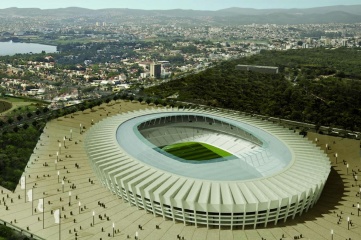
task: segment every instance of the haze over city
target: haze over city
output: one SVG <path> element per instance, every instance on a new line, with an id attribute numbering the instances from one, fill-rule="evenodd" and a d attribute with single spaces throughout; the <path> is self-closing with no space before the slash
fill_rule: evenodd
<path id="1" fill-rule="evenodd" d="M 156 1 L 142 0 L 135 1 L 129 0 L 116 1 L 112 0 L 102 0 L 104 1 L 92 0 L 87 1 L 83 0 L 76 1 L 68 0 L 59 1 L 37 0 L 18 0 L 14 1 L 6 0 L 0 2 L 0 9 L 13 7 L 24 8 L 32 8 L 51 9 L 73 7 L 79 7 L 93 9 L 116 8 L 124 8 L 152 10 L 179 9 L 210 10 L 216 10 L 233 7 L 262 9 L 277 8 L 308 8 L 325 6 L 346 5 L 353 5 L 360 4 L 360 0 L 322 0 L 318 1 L 306 0 L 302 1 L 280 0 L 269 1 L 269 0 L 242 1 L 236 0 L 228 0 L 224 1 L 214 0 L 185 0 L 181 1 L 157 0 Z"/>

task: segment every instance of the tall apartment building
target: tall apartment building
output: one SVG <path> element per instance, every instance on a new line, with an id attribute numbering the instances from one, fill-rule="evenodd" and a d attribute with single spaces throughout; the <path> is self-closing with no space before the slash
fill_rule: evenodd
<path id="1" fill-rule="evenodd" d="M 152 63 L 151 65 L 150 63 L 150 77 L 155 78 L 160 78 L 161 76 L 161 64 L 156 63 Z"/>

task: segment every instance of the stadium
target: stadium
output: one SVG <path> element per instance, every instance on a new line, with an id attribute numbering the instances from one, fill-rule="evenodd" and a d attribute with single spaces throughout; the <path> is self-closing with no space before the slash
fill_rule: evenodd
<path id="1" fill-rule="evenodd" d="M 244 228 L 248 226 L 252 228 L 263 227 L 292 219 L 305 212 L 316 203 L 320 196 L 330 171 L 330 163 L 325 153 L 301 135 L 268 121 L 244 115 L 238 112 L 222 110 L 188 109 L 169 108 L 167 109 L 149 109 L 130 112 L 106 118 L 91 127 L 85 136 L 85 146 L 91 166 L 103 185 L 119 197 L 133 206 L 159 216 L 189 225 L 215 227 Z"/>

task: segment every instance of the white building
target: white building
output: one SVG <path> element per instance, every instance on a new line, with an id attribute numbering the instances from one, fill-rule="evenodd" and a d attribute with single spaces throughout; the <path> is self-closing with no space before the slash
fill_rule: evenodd
<path id="1" fill-rule="evenodd" d="M 317 202 L 330 172 L 330 163 L 326 154 L 305 138 L 289 130 L 272 123 L 233 112 L 194 110 L 167 108 L 162 111 L 158 109 L 150 109 L 127 113 L 108 118 L 93 126 L 86 135 L 85 144 L 89 158 L 95 172 L 104 186 L 131 205 L 160 216 L 187 224 L 210 226 L 228 226 L 232 228 L 256 227 L 288 221 L 305 212 Z M 158 147 L 170 144 L 189 141 L 204 142 L 232 153 L 232 157 L 198 162 L 186 161 L 165 153 Z"/>

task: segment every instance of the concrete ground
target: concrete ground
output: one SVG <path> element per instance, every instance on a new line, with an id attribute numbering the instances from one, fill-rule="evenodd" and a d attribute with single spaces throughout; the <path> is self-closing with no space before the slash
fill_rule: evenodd
<path id="1" fill-rule="evenodd" d="M 49 122 L 46 126 L 31 157 L 25 170 L 26 182 L 26 191 L 33 188 L 33 202 L 25 201 L 25 190 L 18 186 L 14 193 L 2 188 L 0 195 L 0 219 L 4 220 L 29 231 L 45 239 L 59 239 L 59 230 L 61 239 L 108 239 L 113 238 L 113 222 L 115 239 L 121 239 L 134 238 L 137 231 L 140 239 L 148 240 L 159 239 L 177 239 L 178 234 L 185 239 L 193 239 L 197 240 L 206 239 L 246 239 L 250 240 L 265 239 L 270 240 L 291 239 L 302 234 L 303 239 L 331 239 L 331 228 L 334 232 L 333 239 L 361 239 L 361 216 L 358 218 L 357 203 L 361 201 L 361 197 L 357 194 L 360 190 L 361 172 L 360 141 L 320 135 L 309 133 L 308 137 L 313 141 L 318 137 L 317 145 L 325 151 L 326 142 L 330 148 L 327 152 L 333 167 L 321 198 L 313 208 L 294 219 L 290 219 L 285 223 L 274 225 L 270 224 L 267 228 L 239 230 L 219 229 L 208 229 L 204 227 L 185 226 L 183 223 L 175 222 L 148 213 L 124 202 L 101 185 L 95 175 L 88 161 L 83 144 L 83 139 L 88 129 L 103 118 L 124 112 L 147 108 L 148 106 L 143 104 L 120 101 L 96 107 L 91 111 L 78 112 Z M 61 224 L 55 224 L 52 210 L 61 209 Z M 44 222 L 42 212 L 34 211 L 40 199 L 44 199 Z M 357 183 L 351 171 L 355 171 L 360 180 Z M 348 228 L 347 216 L 353 222 Z M 59 162 L 55 163 L 57 156 L 55 152 L 59 152 Z M 80 123 L 84 132 L 80 135 Z M 142 225 L 143 230 L 138 229 L 138 225 Z M 93 227 L 93 210 L 95 213 Z M 335 152 L 338 156 L 336 164 Z M 9 209 L 5 208 L 4 200 Z M 161 228 L 156 230 L 156 224 Z"/>

